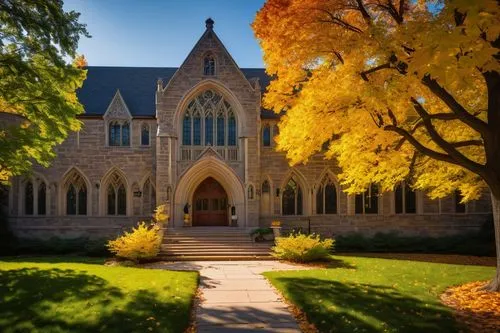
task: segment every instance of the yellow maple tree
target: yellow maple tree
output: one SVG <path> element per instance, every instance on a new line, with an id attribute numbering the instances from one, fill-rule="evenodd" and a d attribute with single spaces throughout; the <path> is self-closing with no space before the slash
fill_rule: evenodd
<path id="1" fill-rule="evenodd" d="M 359 193 L 376 181 L 384 191 L 392 190 L 397 183 L 406 180 L 413 188 L 427 191 L 432 198 L 443 197 L 458 189 L 465 201 L 478 198 L 486 186 L 492 194 L 497 252 L 497 274 L 487 288 L 499 291 L 500 282 L 500 6 L 497 0 L 416 0 L 268 0 L 255 18 L 253 28 L 263 50 L 267 73 L 273 77 L 264 98 L 264 106 L 284 114 L 279 125 L 278 150 L 285 152 L 291 164 L 304 163 L 327 144 L 326 158 L 335 158 L 342 169 L 341 180 L 348 193 Z"/>

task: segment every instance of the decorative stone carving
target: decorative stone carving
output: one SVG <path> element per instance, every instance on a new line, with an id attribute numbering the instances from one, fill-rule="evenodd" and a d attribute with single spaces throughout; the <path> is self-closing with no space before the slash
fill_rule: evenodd
<path id="1" fill-rule="evenodd" d="M 104 118 L 109 119 L 131 119 L 132 117 L 130 112 L 119 90 L 117 90 L 105 114 L 104 113 Z"/>

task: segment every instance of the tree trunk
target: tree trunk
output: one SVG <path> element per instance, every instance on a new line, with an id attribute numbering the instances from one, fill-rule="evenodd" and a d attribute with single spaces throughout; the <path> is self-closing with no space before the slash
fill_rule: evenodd
<path id="1" fill-rule="evenodd" d="M 485 286 L 485 289 L 489 291 L 500 291 L 500 198 L 496 197 L 493 193 L 491 196 L 492 200 L 492 205 L 494 224 L 495 237 L 496 249 L 496 264 L 497 262 L 496 275 L 489 284 Z"/>

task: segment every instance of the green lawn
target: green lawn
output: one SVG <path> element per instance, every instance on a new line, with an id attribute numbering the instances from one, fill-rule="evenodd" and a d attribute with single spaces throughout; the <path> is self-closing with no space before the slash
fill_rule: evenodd
<path id="1" fill-rule="evenodd" d="M 189 323 L 191 306 L 198 282 L 198 274 L 194 272 L 181 272 L 121 267 L 107 267 L 102 265 L 102 260 L 80 258 L 49 257 L 45 258 L 0 258 L 0 331 L 5 333 L 12 332 L 171 332 L 183 332 Z"/>
<path id="2" fill-rule="evenodd" d="M 288 271 L 268 272 L 264 274 L 284 295 L 287 299 L 302 309 L 321 332 L 441 332 L 456 332 L 457 328 L 450 309 L 441 304 L 438 297 L 448 286 L 476 280 L 487 280 L 493 276 L 494 268 L 490 267 L 455 265 L 371 258 L 351 257 L 337 257 L 333 268 L 302 271 Z"/>

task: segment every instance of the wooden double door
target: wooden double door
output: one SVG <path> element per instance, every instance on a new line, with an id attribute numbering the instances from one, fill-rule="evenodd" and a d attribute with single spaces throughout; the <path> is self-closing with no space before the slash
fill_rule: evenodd
<path id="1" fill-rule="evenodd" d="M 227 195 L 223 187 L 213 177 L 208 177 L 199 185 L 195 191 L 193 199 L 193 215 L 192 226 L 228 226 L 228 204 Z"/>

